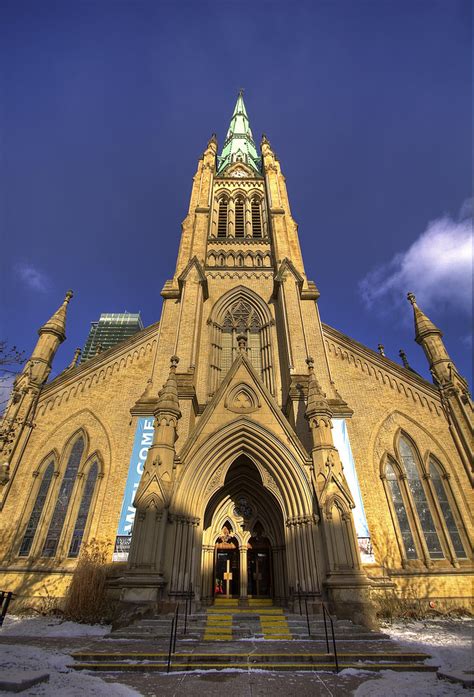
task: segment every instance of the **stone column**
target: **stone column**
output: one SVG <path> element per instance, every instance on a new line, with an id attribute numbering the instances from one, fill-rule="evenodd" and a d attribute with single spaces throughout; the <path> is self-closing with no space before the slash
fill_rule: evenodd
<path id="1" fill-rule="evenodd" d="M 248 595 L 248 590 L 247 586 L 248 582 L 247 555 L 248 550 L 246 545 L 239 546 L 240 562 L 240 600 L 246 600 Z"/>

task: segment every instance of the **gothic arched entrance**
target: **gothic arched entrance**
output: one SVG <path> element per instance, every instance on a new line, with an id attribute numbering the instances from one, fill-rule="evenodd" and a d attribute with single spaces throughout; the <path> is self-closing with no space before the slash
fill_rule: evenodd
<path id="1" fill-rule="evenodd" d="M 207 505 L 204 520 L 202 578 L 203 599 L 228 596 L 244 599 L 250 597 L 274 597 L 279 603 L 287 597 L 287 589 L 283 516 L 279 502 L 263 485 L 258 469 L 249 457 L 240 454 L 232 464 L 227 473 L 224 484 L 211 498 Z"/>

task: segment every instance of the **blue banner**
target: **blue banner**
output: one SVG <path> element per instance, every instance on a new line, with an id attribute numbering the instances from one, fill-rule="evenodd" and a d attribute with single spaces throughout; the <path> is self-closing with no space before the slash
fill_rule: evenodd
<path id="1" fill-rule="evenodd" d="M 154 418 L 150 416 L 138 418 L 133 448 L 129 468 L 118 528 L 117 532 L 117 536 L 131 535 L 136 510 L 133 505 L 135 495 L 142 474 L 148 451 L 153 442 L 154 426 Z"/>

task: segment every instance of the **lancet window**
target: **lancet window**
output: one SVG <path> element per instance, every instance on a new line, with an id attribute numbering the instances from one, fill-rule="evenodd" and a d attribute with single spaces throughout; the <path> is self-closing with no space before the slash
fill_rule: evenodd
<path id="1" fill-rule="evenodd" d="M 245 206 L 243 198 L 238 198 L 235 203 L 235 236 L 240 238 L 245 237 Z"/>
<path id="2" fill-rule="evenodd" d="M 19 556 L 28 556 L 30 552 L 36 533 L 39 522 L 43 511 L 54 473 L 54 461 L 51 461 L 48 465 L 44 472 L 38 492 L 28 522 L 19 552 Z"/>
<path id="3" fill-rule="evenodd" d="M 211 391 L 214 392 L 218 385 L 225 376 L 239 352 L 239 337 L 243 337 L 245 346 L 244 350 L 246 356 L 250 361 L 269 389 L 273 392 L 273 372 L 271 358 L 271 351 L 270 324 L 262 319 L 262 314 L 250 301 L 242 298 L 234 302 L 222 312 L 220 321 L 213 323 L 212 328 L 213 335 L 212 342 L 211 373 Z"/>
<path id="4" fill-rule="evenodd" d="M 225 197 L 220 199 L 219 203 L 218 214 L 218 220 L 217 235 L 219 238 L 223 238 L 227 237 L 228 219 L 228 201 Z"/>
<path id="5" fill-rule="evenodd" d="M 430 461 L 430 470 L 431 480 L 433 487 L 445 525 L 445 527 L 453 547 L 456 557 L 460 559 L 467 558 L 465 550 L 453 512 L 449 499 L 452 495 L 450 491 L 448 496 L 449 484 L 448 477 L 442 472 L 440 467 L 432 458 Z"/>
<path id="6" fill-rule="evenodd" d="M 50 458 L 34 498 L 34 502 L 28 514 L 25 530 L 18 553 L 21 558 L 40 552 L 41 557 L 56 557 L 63 547 L 70 557 L 77 557 L 83 540 L 99 477 L 100 459 L 98 455 L 90 459 L 90 465 L 87 470 L 86 439 L 84 433 L 79 433 L 72 444 L 68 445 L 65 454 L 66 465 L 58 491 L 52 486 L 58 473 L 55 460 Z M 45 541 L 39 534 L 40 529 L 47 530 Z M 84 461 L 88 476 L 83 479 Z M 39 539 L 35 542 L 37 535 Z"/>
<path id="7" fill-rule="evenodd" d="M 441 560 L 450 557 L 453 561 L 467 557 L 459 526 L 453 511 L 454 499 L 450 490 L 448 478 L 442 471 L 439 465 L 431 458 L 429 462 L 429 470 L 425 472 L 414 445 L 405 435 L 400 434 L 397 444 L 398 462 L 387 461 L 383 478 L 386 483 L 386 490 L 399 531 L 401 539 L 402 556 L 408 560 L 419 558 L 424 558 L 426 562 L 434 560 Z"/>
<path id="8" fill-rule="evenodd" d="M 84 439 L 81 435 L 75 442 L 71 450 L 65 472 L 63 478 L 46 539 L 42 553 L 42 557 L 51 557 L 55 556 L 63 527 L 72 492 L 85 446 Z"/>
<path id="9" fill-rule="evenodd" d="M 90 507 L 98 475 L 98 463 L 95 459 L 89 470 L 81 500 L 71 541 L 68 556 L 71 557 L 76 557 L 78 556 L 88 517 Z"/>
<path id="10" fill-rule="evenodd" d="M 252 229 L 252 233 L 254 238 L 262 238 L 262 224 L 261 209 L 260 202 L 258 198 L 253 198 L 251 205 Z"/>

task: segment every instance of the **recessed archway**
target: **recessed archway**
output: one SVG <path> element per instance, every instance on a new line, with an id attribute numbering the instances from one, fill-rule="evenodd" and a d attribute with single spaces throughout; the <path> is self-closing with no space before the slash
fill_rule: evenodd
<path id="1" fill-rule="evenodd" d="M 217 595 L 231 595 L 242 599 L 259 596 L 274 597 L 280 601 L 287 597 L 286 566 L 284 560 L 285 539 L 282 509 L 277 499 L 264 486 L 258 469 L 247 455 L 239 455 L 229 467 L 223 485 L 210 499 L 205 510 L 203 525 L 202 586 L 203 597 L 209 600 Z"/>

